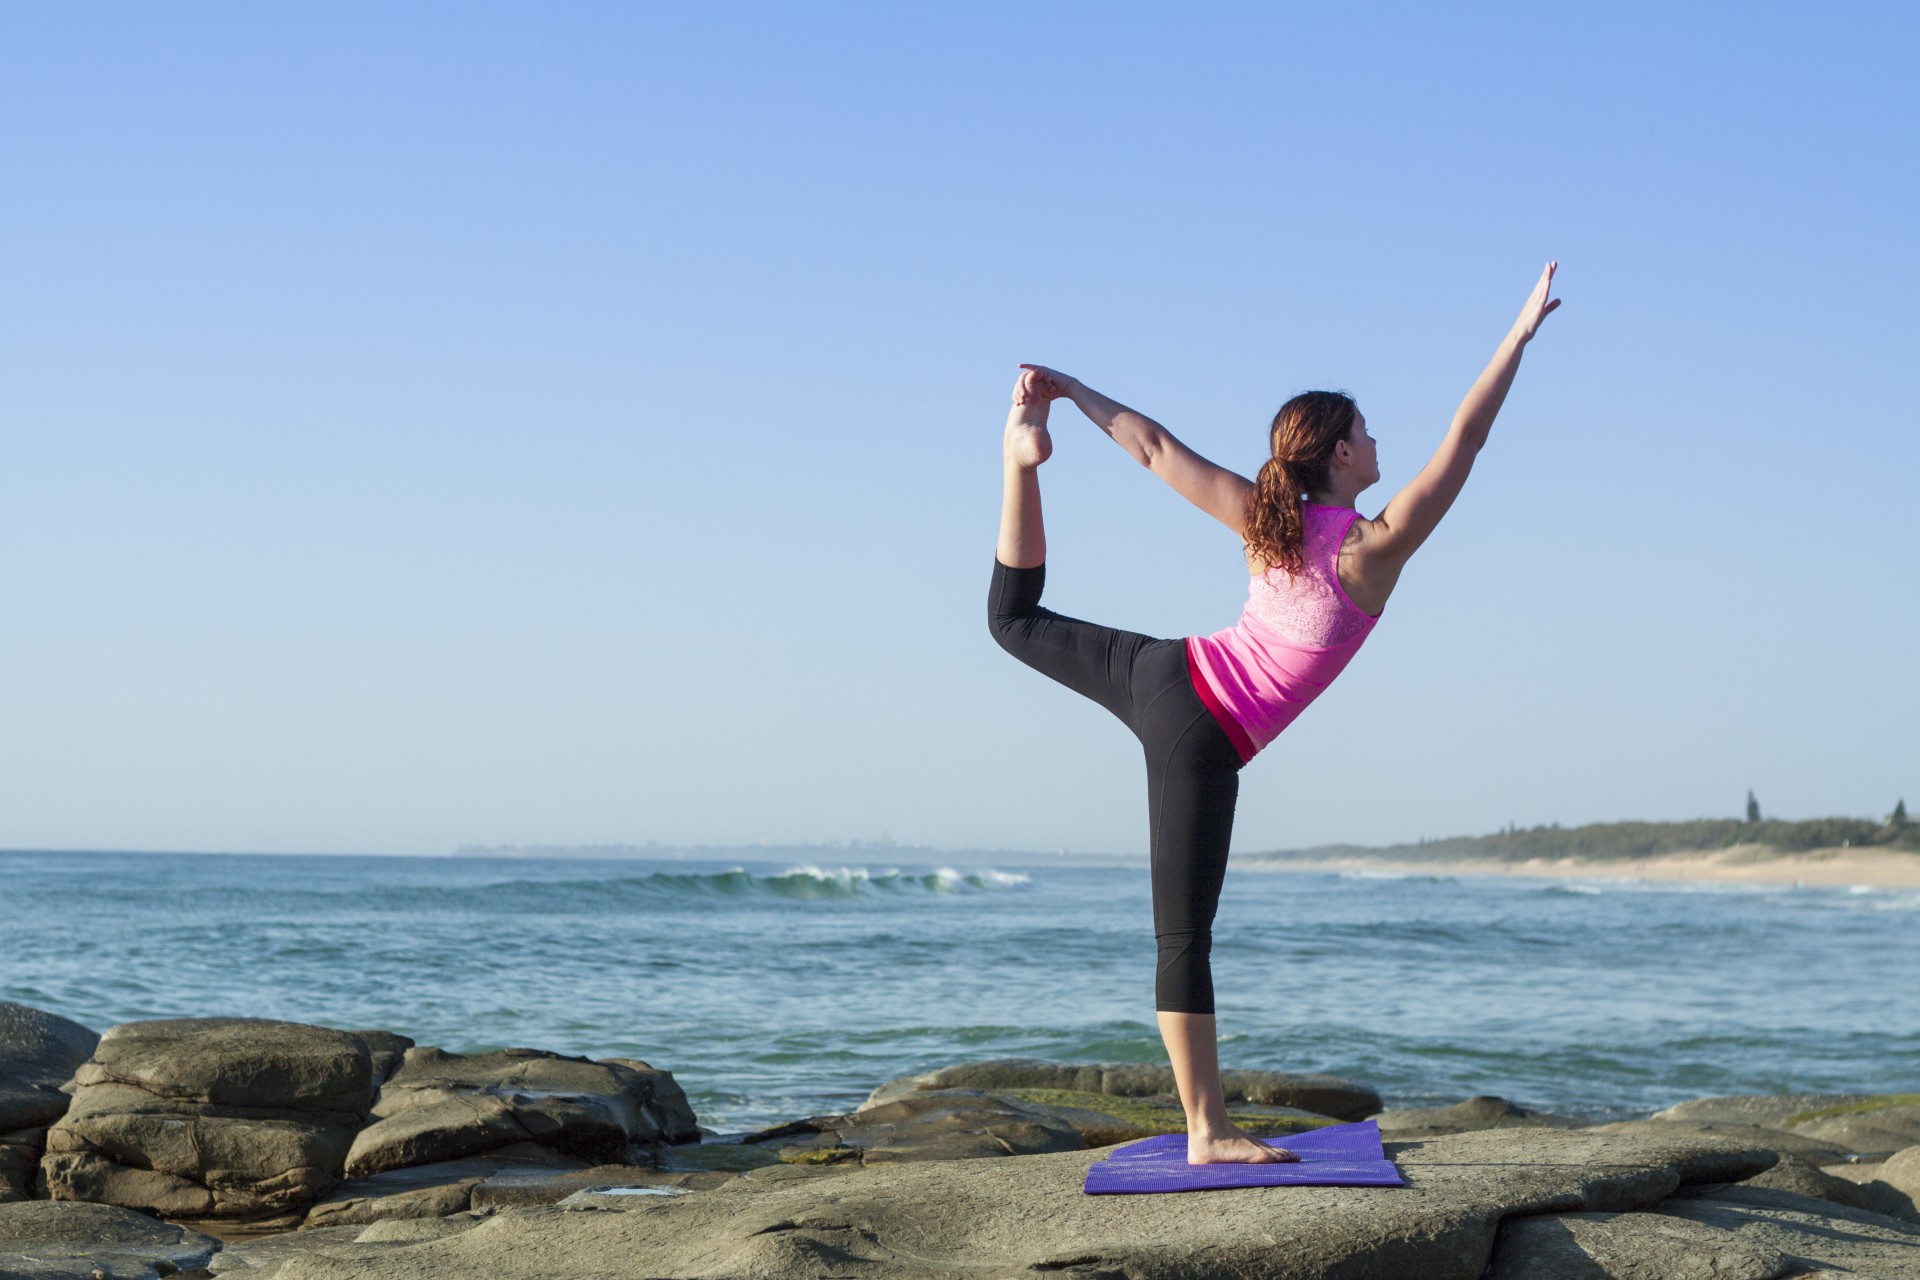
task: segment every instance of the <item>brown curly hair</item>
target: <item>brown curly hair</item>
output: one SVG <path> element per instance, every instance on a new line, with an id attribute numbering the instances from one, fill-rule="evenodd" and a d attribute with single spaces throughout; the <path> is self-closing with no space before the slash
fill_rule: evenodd
<path id="1" fill-rule="evenodd" d="M 1358 413 L 1356 402 L 1343 392 L 1311 391 L 1294 396 L 1283 405 L 1273 419 L 1270 434 L 1272 457 L 1260 470 L 1246 509 L 1245 539 L 1250 552 L 1269 567 L 1282 567 L 1291 575 L 1302 571 L 1303 520 L 1300 503 L 1305 494 L 1326 488 L 1330 480 L 1330 466 L 1335 446 L 1350 435 Z"/>

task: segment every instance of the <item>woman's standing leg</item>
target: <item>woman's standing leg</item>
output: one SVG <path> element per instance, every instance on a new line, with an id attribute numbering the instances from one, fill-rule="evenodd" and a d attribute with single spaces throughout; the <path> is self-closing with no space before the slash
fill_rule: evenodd
<path id="1" fill-rule="evenodd" d="M 1183 641 L 1163 641 L 1142 655 L 1138 668 L 1140 718 L 1135 728 L 1145 750 L 1148 777 L 1153 903 L 1157 959 L 1155 992 L 1157 1020 L 1187 1118 L 1188 1158 L 1191 1163 L 1291 1161 L 1293 1154 L 1252 1137 L 1229 1120 L 1219 1066 L 1210 961 L 1211 931 L 1226 871 L 1242 758 L 1193 690 Z"/>

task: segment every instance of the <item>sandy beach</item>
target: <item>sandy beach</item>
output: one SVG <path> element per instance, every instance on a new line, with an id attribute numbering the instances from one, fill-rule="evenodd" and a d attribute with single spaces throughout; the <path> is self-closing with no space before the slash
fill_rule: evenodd
<path id="1" fill-rule="evenodd" d="M 1738 845 L 1715 851 L 1664 854 L 1642 858 L 1537 858 L 1525 860 L 1468 859 L 1436 860 L 1378 858 L 1365 855 L 1324 858 L 1309 857 L 1236 861 L 1238 869 L 1282 871 L 1336 870 L 1384 873 L 1465 876 L 1490 875 L 1569 879 L 1597 879 L 1824 886 L 1865 886 L 1878 889 L 1920 889 L 1920 854 L 1869 848 L 1842 847 L 1783 854 L 1762 846 Z"/>

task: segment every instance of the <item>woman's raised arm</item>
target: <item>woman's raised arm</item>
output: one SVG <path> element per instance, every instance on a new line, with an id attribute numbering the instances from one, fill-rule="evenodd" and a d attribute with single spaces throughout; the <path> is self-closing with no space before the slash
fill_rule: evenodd
<path id="1" fill-rule="evenodd" d="M 1246 503 L 1253 486 L 1249 480 L 1213 463 L 1188 448 L 1159 423 L 1086 386 L 1078 380 L 1043 366 L 1025 364 L 1027 393 L 1053 398 L 1070 398 L 1081 411 L 1133 457 L 1190 502 L 1228 527 L 1237 536 L 1244 537 Z"/>
<path id="2" fill-rule="evenodd" d="M 1432 532 L 1460 492 L 1516 374 L 1524 348 L 1535 335 L 1542 320 L 1561 304 L 1548 296 L 1557 262 L 1548 262 L 1515 323 L 1461 403 L 1442 444 L 1419 475 L 1391 499 L 1384 511 L 1372 522 L 1367 559 L 1398 570 Z"/>

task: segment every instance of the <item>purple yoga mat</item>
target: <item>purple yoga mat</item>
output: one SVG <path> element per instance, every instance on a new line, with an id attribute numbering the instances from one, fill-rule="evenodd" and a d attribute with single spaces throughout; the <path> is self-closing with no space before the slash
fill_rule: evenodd
<path id="1" fill-rule="evenodd" d="M 1117 1146 L 1106 1159 L 1089 1166 L 1084 1186 L 1086 1194 L 1125 1194 L 1289 1185 L 1405 1186 L 1397 1168 L 1385 1158 L 1376 1122 L 1371 1120 L 1265 1139 L 1300 1156 L 1298 1163 L 1188 1165 L 1185 1134 L 1161 1135 Z"/>

